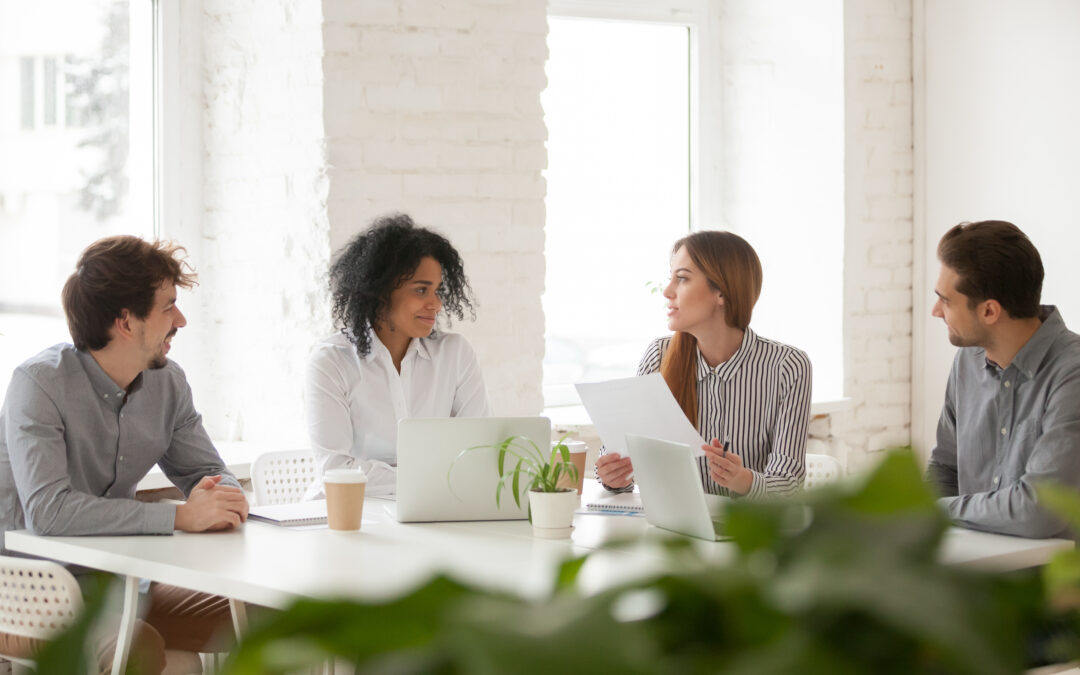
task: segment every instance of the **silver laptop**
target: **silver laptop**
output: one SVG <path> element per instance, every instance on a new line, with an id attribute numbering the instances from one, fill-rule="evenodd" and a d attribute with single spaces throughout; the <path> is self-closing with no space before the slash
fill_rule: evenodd
<path id="1" fill-rule="evenodd" d="M 397 521 L 416 522 L 527 519 L 527 501 L 522 499 L 522 508 L 516 507 L 509 482 L 502 492 L 500 506 L 496 506 L 495 495 L 498 478 L 497 452 L 493 447 L 462 453 L 465 448 L 498 444 L 509 436 L 516 435 L 531 439 L 542 451 L 551 449 L 551 423 L 547 417 L 510 418 L 417 418 L 400 420 L 398 427 L 397 454 Z"/>
<path id="2" fill-rule="evenodd" d="M 634 479 L 639 487 L 646 520 L 656 526 L 690 536 L 708 540 L 724 539 L 722 521 L 714 520 L 701 481 L 699 469 L 690 446 L 632 434 L 625 435 L 634 470 Z"/>

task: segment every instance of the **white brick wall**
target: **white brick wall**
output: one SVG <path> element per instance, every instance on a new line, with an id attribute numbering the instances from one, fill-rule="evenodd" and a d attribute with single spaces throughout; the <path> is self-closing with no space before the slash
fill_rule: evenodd
<path id="1" fill-rule="evenodd" d="M 539 96 L 546 83 L 546 2 L 539 0 L 513 2 L 400 0 L 387 2 L 324 0 L 325 133 L 329 163 L 329 239 L 335 251 L 374 217 L 394 209 L 409 213 L 417 222 L 443 232 L 461 252 L 478 301 L 478 321 L 455 324 L 452 329 L 467 335 L 478 353 L 495 411 L 499 414 L 537 414 L 542 407 L 540 387 L 544 324 L 540 302 L 544 281 L 544 183 L 540 172 L 546 167 L 545 130 Z"/>
<path id="2" fill-rule="evenodd" d="M 193 295 L 199 304 L 189 321 L 202 353 L 195 368 L 190 367 L 198 405 L 212 436 L 223 439 L 306 444 L 301 389 L 308 348 L 328 324 L 328 310 L 318 273 L 326 268 L 329 253 L 322 113 L 321 16 L 319 5 L 301 0 L 275 0 L 255 4 L 224 0 L 205 0 L 201 25 L 204 108 L 203 190 L 205 199 L 198 266 L 201 285 Z"/>
<path id="3" fill-rule="evenodd" d="M 912 262 L 912 41 L 911 0 L 849 0 L 845 2 L 846 206 L 845 316 L 845 388 L 854 405 L 852 410 L 831 415 L 832 452 L 847 462 L 849 471 L 857 471 L 872 461 L 874 450 L 910 443 Z"/>
<path id="4" fill-rule="evenodd" d="M 482 0 L 274 0 L 256 5 L 236 0 L 206 0 L 203 6 L 204 172 L 205 212 L 198 264 L 203 279 L 188 334 L 207 357 L 206 366 L 189 367 L 209 429 L 216 437 L 305 441 L 301 388 L 308 349 L 329 327 L 324 275 L 331 254 L 376 215 L 397 209 L 446 234 L 463 254 L 479 303 L 477 322 L 455 325 L 477 348 L 497 414 L 536 414 L 542 407 L 540 388 L 544 325 L 540 302 L 543 286 L 545 128 L 538 98 L 545 84 L 546 2 Z M 813 423 L 813 435 L 831 439 L 831 451 L 857 471 L 876 449 L 909 441 L 910 429 L 911 287 L 912 279 L 911 0 L 845 2 L 845 352 L 846 388 L 854 409 Z M 738 198 L 738 148 L 733 146 L 726 187 Z M 745 49 L 753 59 L 754 42 L 733 42 L 727 51 Z M 746 147 L 745 162 L 754 162 L 753 147 Z M 748 13 L 761 5 L 741 3 Z"/>

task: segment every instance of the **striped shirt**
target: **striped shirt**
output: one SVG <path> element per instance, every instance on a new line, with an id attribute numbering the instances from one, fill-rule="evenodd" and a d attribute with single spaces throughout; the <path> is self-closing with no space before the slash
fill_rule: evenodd
<path id="1" fill-rule="evenodd" d="M 753 478 L 747 497 L 761 497 L 788 494 L 802 488 L 805 471 L 805 459 L 811 400 L 811 363 L 806 354 L 796 348 L 760 337 L 747 328 L 741 345 L 732 357 L 711 369 L 698 349 L 697 356 L 698 431 L 707 442 L 716 437 L 730 451 L 739 455 L 745 467 L 751 470 Z M 670 336 L 656 339 L 649 346 L 640 363 L 637 376 L 659 372 L 661 359 L 671 340 Z M 715 483 L 709 477 L 706 458 L 698 459 L 703 488 L 708 493 L 725 495 L 729 492 Z"/>

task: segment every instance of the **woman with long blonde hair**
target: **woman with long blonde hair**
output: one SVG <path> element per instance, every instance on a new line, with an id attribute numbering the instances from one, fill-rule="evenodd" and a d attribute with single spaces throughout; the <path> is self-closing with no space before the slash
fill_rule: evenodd
<path id="1" fill-rule="evenodd" d="M 706 455 L 699 460 L 703 487 L 707 493 L 757 497 L 789 493 L 802 487 L 805 470 L 805 452 L 811 400 L 811 364 L 804 351 L 760 337 L 749 328 L 753 308 L 762 288 L 762 267 L 755 251 L 743 238 L 726 231 L 699 231 L 675 242 L 671 258 L 671 279 L 664 290 L 668 311 L 668 327 L 675 334 L 653 340 L 640 362 L 638 376 L 660 371 L 687 418 L 710 443 L 703 446 Z M 631 458 L 605 453 L 597 460 L 597 474 L 607 490 L 628 491 L 633 487 Z"/>

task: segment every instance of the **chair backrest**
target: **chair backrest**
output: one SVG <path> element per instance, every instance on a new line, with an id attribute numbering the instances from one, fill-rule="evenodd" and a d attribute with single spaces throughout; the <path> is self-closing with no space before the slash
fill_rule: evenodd
<path id="1" fill-rule="evenodd" d="M 292 503 L 300 502 L 308 488 L 316 478 L 316 468 L 314 455 L 309 449 L 295 451 L 280 451 L 264 453 L 257 457 L 251 466 L 251 479 L 257 505 Z"/>
<path id="2" fill-rule="evenodd" d="M 806 467 L 804 489 L 810 489 L 815 488 L 840 479 L 843 474 L 842 466 L 836 458 L 829 455 L 806 453 Z"/>
<path id="3" fill-rule="evenodd" d="M 81 611 L 83 604 L 80 587 L 71 573 L 61 565 L 52 561 L 0 556 L 0 632 L 38 639 L 47 639 L 73 623 Z"/>

